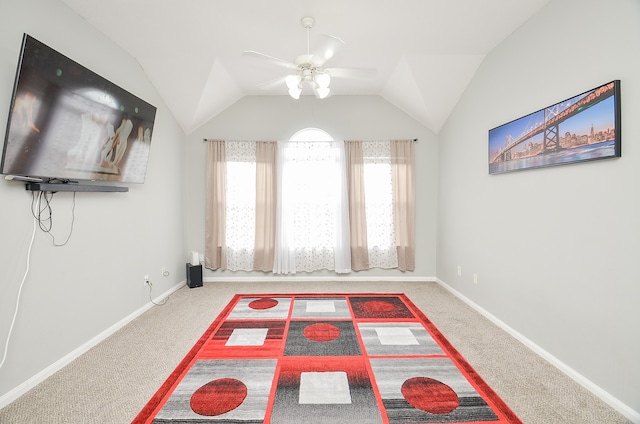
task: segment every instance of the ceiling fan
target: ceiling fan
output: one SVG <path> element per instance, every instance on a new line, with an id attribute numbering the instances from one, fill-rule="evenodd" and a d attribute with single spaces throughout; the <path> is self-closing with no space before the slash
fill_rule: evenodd
<path id="1" fill-rule="evenodd" d="M 266 54 L 251 50 L 243 52 L 244 55 L 266 60 L 272 64 L 288 69 L 291 73 L 285 77 L 277 80 L 262 84 L 263 87 L 268 85 L 285 83 L 292 98 L 299 99 L 304 86 L 309 86 L 318 99 L 325 99 L 330 93 L 329 85 L 332 77 L 345 78 L 360 78 L 375 73 L 375 69 L 353 68 L 324 68 L 326 63 L 345 43 L 341 38 L 330 35 L 323 35 L 323 48 L 319 49 L 317 53 L 311 53 L 309 40 L 310 30 L 315 25 L 315 19 L 311 17 L 305 17 L 301 19 L 302 26 L 307 32 L 307 49 L 306 54 L 300 55 L 292 62 L 277 58 Z"/>

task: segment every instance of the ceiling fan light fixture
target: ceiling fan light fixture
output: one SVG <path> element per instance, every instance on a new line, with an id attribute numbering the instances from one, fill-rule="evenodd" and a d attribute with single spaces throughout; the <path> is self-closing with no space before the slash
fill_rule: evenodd
<path id="1" fill-rule="evenodd" d="M 319 99 L 323 99 L 327 97 L 329 95 L 330 89 L 327 87 L 316 87 L 315 90 L 315 92 L 317 96 Z"/>
<path id="2" fill-rule="evenodd" d="M 326 73 L 318 73 L 314 76 L 314 80 L 320 88 L 328 88 L 330 84 L 330 79 L 331 81 L 330 75 Z"/>
<path id="3" fill-rule="evenodd" d="M 292 74 L 287 76 L 285 81 L 288 88 L 288 92 L 290 96 L 294 99 L 298 100 L 302 91 L 302 79 L 300 75 L 296 74 Z"/>
<path id="4" fill-rule="evenodd" d="M 288 92 L 289 92 L 289 94 L 293 99 L 298 100 L 302 91 L 302 89 L 298 87 L 293 87 L 295 88 L 290 88 Z"/>
<path id="5" fill-rule="evenodd" d="M 293 75 L 288 75 L 286 78 L 286 84 L 289 89 L 289 90 L 298 89 L 300 88 L 301 81 L 301 77 L 299 75 L 295 75 L 291 74 Z"/>

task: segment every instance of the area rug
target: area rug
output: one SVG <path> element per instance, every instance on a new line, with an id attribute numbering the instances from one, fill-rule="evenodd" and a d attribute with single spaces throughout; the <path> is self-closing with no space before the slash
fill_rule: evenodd
<path id="1" fill-rule="evenodd" d="M 133 423 L 256 423 L 335 424 L 500 423 L 522 423 L 519 419 L 417 307 L 403 294 L 249 294 L 235 296 L 135 419 Z"/>

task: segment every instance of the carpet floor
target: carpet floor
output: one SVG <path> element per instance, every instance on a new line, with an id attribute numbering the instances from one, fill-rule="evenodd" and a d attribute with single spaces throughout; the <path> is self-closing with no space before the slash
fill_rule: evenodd
<path id="1" fill-rule="evenodd" d="M 293 280 L 277 282 L 208 282 L 202 287 L 191 289 L 184 287 L 174 293 L 164 305 L 154 307 L 138 318 L 0 411 L 0 423 L 130 423 L 142 409 L 214 320 L 237 293 L 405 293 L 425 314 L 486 382 L 509 406 L 524 423 L 609 423 L 629 423 L 627 419 L 521 343 L 486 319 L 437 283 L 408 282 L 298 282 Z"/>
<path id="2" fill-rule="evenodd" d="M 502 400 L 481 378 L 422 312 L 403 294 L 259 294 L 237 295 L 207 330 L 134 421 L 135 424 L 200 422 L 261 424 L 285 424 L 296 421 L 329 424 L 350 424 L 500 423 L 517 424 L 522 423 Z"/>

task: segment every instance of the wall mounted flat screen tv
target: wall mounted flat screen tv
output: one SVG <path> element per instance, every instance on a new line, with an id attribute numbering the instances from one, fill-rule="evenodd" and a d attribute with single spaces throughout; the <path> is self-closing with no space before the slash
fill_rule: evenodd
<path id="1" fill-rule="evenodd" d="M 620 80 L 615 80 L 495 128 L 489 130 L 489 173 L 493 174 L 542 167 L 617 157 L 621 157 L 621 119 Z"/>
<path id="2" fill-rule="evenodd" d="M 126 183 L 144 183 L 150 149 L 156 110 L 153 106 L 30 36 L 24 34 L 13 90 L 4 142 L 1 166 L 1 174 L 35 178 L 43 181 L 110 181 Z"/>

